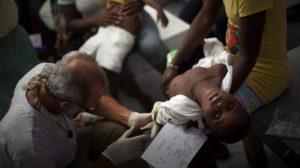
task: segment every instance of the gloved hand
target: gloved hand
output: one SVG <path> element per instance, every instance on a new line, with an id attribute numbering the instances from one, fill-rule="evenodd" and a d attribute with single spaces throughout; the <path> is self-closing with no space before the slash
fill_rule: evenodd
<path id="1" fill-rule="evenodd" d="M 131 127 L 131 128 L 124 132 L 122 136 L 115 142 L 108 146 L 108 148 L 101 154 L 110 160 L 114 164 L 124 161 L 131 160 L 140 156 L 144 150 L 144 142 L 150 139 L 149 135 L 141 135 L 133 137 L 128 138 L 133 132 L 135 127 Z"/>
<path id="2" fill-rule="evenodd" d="M 139 128 L 144 126 L 150 122 L 152 121 L 151 113 L 141 113 L 133 112 L 130 116 L 128 120 L 128 124 L 131 128 L 133 125 L 136 129 L 140 129 Z"/>

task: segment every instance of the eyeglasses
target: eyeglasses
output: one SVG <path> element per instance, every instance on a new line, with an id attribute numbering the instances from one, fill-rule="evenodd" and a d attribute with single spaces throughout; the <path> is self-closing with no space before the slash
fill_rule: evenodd
<path id="1" fill-rule="evenodd" d="M 73 103 L 83 108 L 86 112 L 94 114 L 96 111 L 98 105 L 98 101 L 95 107 L 91 107 L 89 108 L 84 106 L 84 105 L 76 103 Z"/>
<path id="2" fill-rule="evenodd" d="M 95 113 L 98 106 L 98 101 L 95 107 L 92 107 L 88 108 L 81 104 L 77 103 L 75 103 L 71 101 L 64 99 L 56 98 L 56 96 L 53 96 L 49 90 L 47 83 L 46 83 L 45 87 L 48 94 L 52 96 L 55 100 L 66 101 L 70 102 L 79 106 L 85 110 L 87 112 L 95 114 L 93 113 Z"/>
<path id="3" fill-rule="evenodd" d="M 67 100 L 62 99 L 61 101 L 66 101 L 71 102 L 71 103 L 79 106 L 84 109 L 84 111 L 88 112 L 89 113 L 95 114 L 96 110 L 98 106 L 98 101 L 97 104 L 96 103 L 95 107 L 91 107 L 89 108 L 79 103 L 77 103 Z"/>

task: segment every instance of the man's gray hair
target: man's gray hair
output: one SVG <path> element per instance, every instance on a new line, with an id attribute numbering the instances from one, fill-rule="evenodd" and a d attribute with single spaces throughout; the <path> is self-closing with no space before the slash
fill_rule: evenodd
<path id="1" fill-rule="evenodd" d="M 38 74 L 32 77 L 27 84 L 22 87 L 24 91 L 25 90 L 31 90 L 36 97 L 38 94 L 38 92 L 40 88 L 40 86 L 42 82 L 46 82 L 48 79 L 48 74 L 43 73 L 39 73 L 41 74 Z"/>
<path id="2" fill-rule="evenodd" d="M 106 77 L 103 71 L 98 64 L 94 58 L 90 56 L 83 52 L 76 51 L 72 51 L 63 56 L 62 60 L 58 61 L 55 67 L 49 76 L 45 86 L 47 91 L 49 95 L 57 99 L 62 100 L 66 100 L 75 103 L 84 104 L 88 99 L 90 95 L 90 91 L 89 86 L 92 84 L 99 84 L 105 87 L 106 81 Z M 80 59 L 86 61 L 87 64 L 84 64 L 84 69 L 76 67 L 69 66 L 69 63 L 76 59 Z"/>

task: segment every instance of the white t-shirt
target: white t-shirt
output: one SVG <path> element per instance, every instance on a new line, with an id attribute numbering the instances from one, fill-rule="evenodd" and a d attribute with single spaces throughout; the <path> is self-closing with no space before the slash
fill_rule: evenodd
<path id="1" fill-rule="evenodd" d="M 15 89 L 11 104 L 9 110 L 0 123 L 0 167 L 7 168 L 16 167 L 41 168 L 57 168 L 64 167 L 71 163 L 75 159 L 76 146 L 75 127 L 72 121 L 67 117 L 65 117 L 67 124 L 63 119 L 58 122 L 65 130 L 59 127 L 57 123 L 48 119 L 38 111 L 32 108 L 29 104 L 26 97 L 26 92 L 22 88 L 33 76 L 42 72 L 47 72 L 48 69 L 55 64 L 43 63 L 36 66 L 23 77 L 18 83 Z M 73 138 L 68 137 L 66 130 L 68 130 L 67 126 L 73 133 Z"/>

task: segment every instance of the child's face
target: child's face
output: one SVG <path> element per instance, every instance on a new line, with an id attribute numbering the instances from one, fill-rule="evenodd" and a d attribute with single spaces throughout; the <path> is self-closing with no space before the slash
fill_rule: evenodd
<path id="1" fill-rule="evenodd" d="M 209 127 L 214 127 L 218 125 L 220 125 L 228 127 L 234 126 L 237 121 L 236 121 L 239 115 L 240 117 L 240 113 L 244 113 L 244 110 L 240 103 L 235 99 L 235 97 L 230 94 L 219 89 L 213 88 L 205 92 L 205 100 L 201 102 L 203 103 L 200 105 L 202 105 L 203 113 L 202 111 L 204 123 Z"/>

